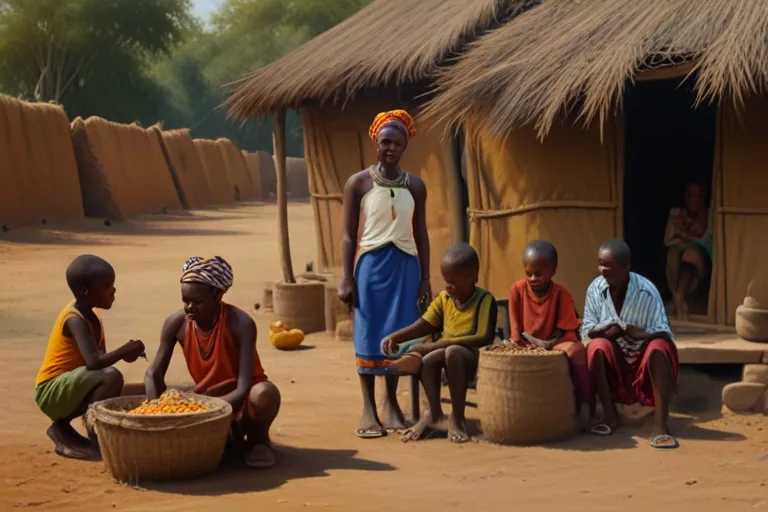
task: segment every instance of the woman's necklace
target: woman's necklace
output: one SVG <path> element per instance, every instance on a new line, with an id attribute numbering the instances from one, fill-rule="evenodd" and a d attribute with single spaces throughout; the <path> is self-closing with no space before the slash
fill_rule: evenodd
<path id="1" fill-rule="evenodd" d="M 202 359 L 207 361 L 211 356 L 215 346 L 216 339 L 215 337 L 209 342 L 207 347 L 202 344 L 199 334 L 207 341 L 210 336 L 217 327 L 220 316 L 218 313 L 209 331 L 203 331 L 199 326 L 195 320 L 194 323 L 194 336 Z"/>
<path id="2" fill-rule="evenodd" d="M 384 170 L 380 163 L 376 163 L 378 164 L 370 169 L 370 174 L 375 184 L 390 189 L 391 207 L 392 220 L 396 220 L 395 199 L 395 188 L 408 188 L 408 176 L 398 165 L 398 176 L 394 179 L 387 178 L 384 174 Z"/>

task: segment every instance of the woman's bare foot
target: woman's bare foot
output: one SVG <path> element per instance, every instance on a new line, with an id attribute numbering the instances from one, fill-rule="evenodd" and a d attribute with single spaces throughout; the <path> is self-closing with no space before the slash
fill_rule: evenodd
<path id="1" fill-rule="evenodd" d="M 407 427 L 404 415 L 398 405 L 385 398 L 385 399 L 382 405 L 382 424 L 385 430 L 389 432 L 401 432 L 405 431 Z"/>
<path id="2" fill-rule="evenodd" d="M 443 419 L 442 417 L 435 420 L 432 419 L 432 414 L 428 411 L 425 412 L 419 421 L 405 432 L 401 439 L 404 442 L 416 441 L 429 438 L 435 431 L 439 429 Z"/>
<path id="3" fill-rule="evenodd" d="M 457 420 L 452 413 L 448 421 L 448 437 L 449 441 L 459 444 L 465 443 L 469 441 L 470 437 L 466 429 L 465 422 L 462 420 Z"/>
<path id="4" fill-rule="evenodd" d="M 89 459 L 93 454 L 90 441 L 79 434 L 68 423 L 54 422 L 48 429 L 46 433 L 53 442 L 55 446 L 55 452 L 64 457 L 78 459 Z"/>

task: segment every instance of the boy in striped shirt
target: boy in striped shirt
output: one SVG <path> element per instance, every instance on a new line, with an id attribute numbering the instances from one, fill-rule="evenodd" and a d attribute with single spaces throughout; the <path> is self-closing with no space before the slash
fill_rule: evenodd
<path id="1" fill-rule="evenodd" d="M 678 442 L 672 435 L 667 424 L 670 401 L 676 386 L 679 370 L 679 364 L 672 331 L 667 318 L 664 305 L 657 289 L 649 280 L 631 271 L 631 251 L 623 240 L 608 240 L 598 250 L 598 268 L 600 275 L 592 283 L 587 291 L 582 329 L 582 339 L 587 345 L 587 360 L 605 416 L 590 429 L 596 435 L 609 435 L 620 426 L 620 419 L 614 403 L 630 405 L 637 403 L 647 406 L 655 406 L 655 427 L 650 444 L 655 448 L 678 448 Z"/>

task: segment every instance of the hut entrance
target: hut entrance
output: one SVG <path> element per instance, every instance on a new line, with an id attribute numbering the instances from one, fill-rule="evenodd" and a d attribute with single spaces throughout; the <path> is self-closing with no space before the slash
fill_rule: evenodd
<path id="1" fill-rule="evenodd" d="M 697 242 L 679 246 L 677 250 L 684 254 L 686 247 L 694 247 L 683 260 L 666 246 L 665 237 L 673 208 L 688 211 L 697 210 L 707 212 L 710 207 L 716 125 L 716 106 L 702 105 L 694 108 L 695 96 L 690 80 L 682 84 L 679 78 L 655 81 L 641 82 L 627 88 L 624 99 L 625 122 L 624 237 L 632 249 L 634 271 L 649 278 L 658 288 L 667 304 L 669 314 L 680 319 L 700 319 L 707 314 L 711 271 L 711 260 L 705 247 Z M 688 235 L 694 235 L 709 222 L 689 223 L 687 215 L 674 218 L 688 227 Z M 679 292 L 677 298 L 671 290 L 696 287 L 692 293 Z M 698 254 L 702 259 L 694 264 L 681 262 L 692 260 Z"/>

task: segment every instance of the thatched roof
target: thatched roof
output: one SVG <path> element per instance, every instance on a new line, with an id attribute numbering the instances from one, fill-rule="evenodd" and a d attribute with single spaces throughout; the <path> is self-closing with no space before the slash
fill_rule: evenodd
<path id="1" fill-rule="evenodd" d="M 745 93 L 762 90 L 768 83 L 768 0 L 543 0 L 541 4 L 480 39 L 438 81 L 439 94 L 429 106 L 427 115 L 442 120 L 459 121 L 471 111 L 478 111 L 487 116 L 492 129 L 502 134 L 517 126 L 533 124 L 542 138 L 564 109 L 578 108 L 582 121 L 605 120 L 620 104 L 626 80 L 632 79 L 650 58 L 685 56 L 692 60 L 699 102 L 730 95 L 739 103 Z"/>
<path id="2" fill-rule="evenodd" d="M 351 98 L 360 89 L 384 85 L 412 83 L 433 75 L 444 60 L 462 49 L 470 41 L 537 2 L 537 0 L 377 0 L 353 16 L 284 57 L 236 83 L 236 89 L 228 102 L 230 115 L 239 119 L 264 116 L 279 109 L 296 107 L 309 99 L 321 103 Z"/>

